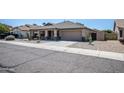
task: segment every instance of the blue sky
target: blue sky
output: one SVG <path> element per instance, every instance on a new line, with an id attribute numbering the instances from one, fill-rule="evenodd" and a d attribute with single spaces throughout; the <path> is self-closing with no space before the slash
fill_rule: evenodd
<path id="1" fill-rule="evenodd" d="M 114 21 L 113 19 L 67 19 L 64 21 L 68 21 L 79 22 L 83 24 L 88 27 L 97 29 L 102 30 L 107 29 L 111 29 L 112 30 L 113 29 L 113 25 Z M 63 19 L 0 19 L 0 23 L 4 23 L 12 26 L 17 26 L 27 24 L 35 24 L 42 25 L 43 22 L 48 22 L 55 23 L 62 22 L 65 20 Z"/>

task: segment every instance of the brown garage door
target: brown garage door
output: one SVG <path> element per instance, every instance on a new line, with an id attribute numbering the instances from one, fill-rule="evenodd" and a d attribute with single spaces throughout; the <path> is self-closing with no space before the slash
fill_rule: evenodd
<path id="1" fill-rule="evenodd" d="M 81 41 L 82 40 L 81 31 L 64 31 L 60 32 L 62 33 L 61 39 L 63 40 L 74 41 Z"/>

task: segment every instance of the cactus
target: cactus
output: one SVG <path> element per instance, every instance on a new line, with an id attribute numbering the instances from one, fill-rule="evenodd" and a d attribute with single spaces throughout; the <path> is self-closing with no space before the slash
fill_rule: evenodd
<path id="1" fill-rule="evenodd" d="M 92 38 L 90 33 L 89 38 L 89 43 L 91 46 L 92 42 Z"/>

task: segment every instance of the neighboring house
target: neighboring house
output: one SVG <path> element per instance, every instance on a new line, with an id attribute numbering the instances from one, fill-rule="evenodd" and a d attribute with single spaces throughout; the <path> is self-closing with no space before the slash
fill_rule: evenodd
<path id="1" fill-rule="evenodd" d="M 34 27 L 38 25 L 31 25 L 25 24 L 27 25 L 23 25 L 21 26 L 15 27 L 12 29 L 12 33 L 17 35 L 17 37 L 21 39 L 22 38 L 27 38 L 28 35 L 26 34 L 29 34 L 29 31 L 31 27 Z"/>
<path id="2" fill-rule="evenodd" d="M 21 26 L 13 28 L 12 33 L 13 31 L 13 34 L 19 35 L 16 37 L 21 38 L 27 38 L 27 34 L 29 30 L 29 28 L 28 27 L 24 25 L 25 26 Z"/>
<path id="3" fill-rule="evenodd" d="M 94 29 L 91 29 L 86 27 L 82 24 L 78 23 L 74 23 L 69 21 L 65 21 L 63 22 L 47 26 L 43 26 L 31 27 L 30 30 L 30 34 L 32 37 L 34 32 L 38 32 L 41 39 L 52 40 L 62 40 L 77 41 L 87 41 L 90 35 L 91 35 L 92 39 L 95 40 L 104 40 L 104 33 L 105 32 Z"/>
<path id="4" fill-rule="evenodd" d="M 114 28 L 113 29 L 117 35 L 118 40 L 124 40 L 124 19 L 116 19 L 114 23 Z"/>

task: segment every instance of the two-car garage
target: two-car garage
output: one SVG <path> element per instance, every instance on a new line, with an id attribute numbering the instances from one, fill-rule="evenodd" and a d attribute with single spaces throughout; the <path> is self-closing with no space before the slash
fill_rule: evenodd
<path id="1" fill-rule="evenodd" d="M 61 30 L 60 32 L 61 40 L 75 41 L 82 41 L 83 36 L 85 39 L 88 39 L 89 34 L 91 34 L 92 40 L 101 40 L 99 41 L 104 40 L 104 32 L 102 31 L 98 31 L 86 29 L 84 30 L 80 29 L 76 29 L 74 30 Z M 82 33 L 82 31 L 83 31 L 83 32 Z"/>
<path id="2" fill-rule="evenodd" d="M 82 34 L 81 30 L 77 31 L 78 30 L 64 30 L 66 31 L 61 31 L 61 40 L 75 41 L 81 41 L 82 39 Z"/>

